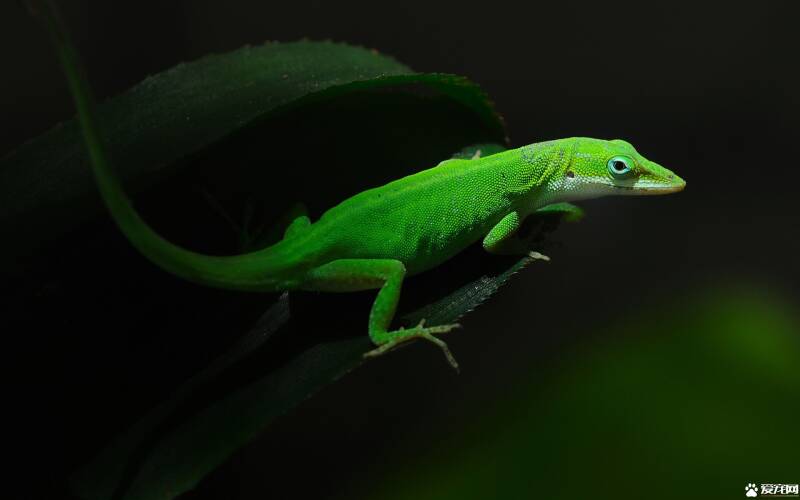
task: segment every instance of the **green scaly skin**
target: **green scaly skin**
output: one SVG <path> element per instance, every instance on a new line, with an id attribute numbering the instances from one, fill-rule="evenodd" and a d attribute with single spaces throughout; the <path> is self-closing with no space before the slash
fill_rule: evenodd
<path id="1" fill-rule="evenodd" d="M 671 193 L 683 190 L 686 182 L 665 168 L 642 157 L 628 142 L 577 137 L 537 143 L 481 158 L 447 160 L 436 166 L 351 197 L 324 213 L 316 223 L 304 215 L 293 220 L 281 241 L 262 250 L 234 256 L 207 256 L 176 246 L 155 233 L 137 214 L 109 163 L 93 109 L 93 100 L 62 27 L 45 11 L 75 101 L 97 184 L 111 215 L 131 243 L 150 260 L 168 272 L 203 285 L 236 290 L 263 291 L 305 290 L 339 292 L 379 289 L 368 319 L 368 334 L 377 347 L 364 356 L 377 356 L 410 339 L 423 338 L 441 347 L 454 369 L 457 365 L 444 342 L 432 335 L 449 331 L 458 325 L 418 326 L 407 329 L 390 330 L 404 277 L 432 269 L 480 239 L 489 253 L 516 253 L 528 248 L 514 236 L 525 218 L 537 210 L 565 210 L 554 204 L 609 195 L 646 195 Z"/>

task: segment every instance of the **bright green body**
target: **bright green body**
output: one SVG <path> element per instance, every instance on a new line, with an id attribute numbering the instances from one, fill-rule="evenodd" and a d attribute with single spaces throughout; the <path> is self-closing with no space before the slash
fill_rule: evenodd
<path id="1" fill-rule="evenodd" d="M 485 158 L 469 160 L 448 160 L 434 167 L 353 196 L 324 213 L 318 221 L 312 223 L 305 218 L 294 224 L 282 241 L 263 250 L 239 256 L 214 258 L 209 262 L 205 256 L 187 256 L 189 261 L 197 259 L 197 266 L 190 270 L 177 270 L 185 278 L 205 284 L 227 288 L 260 291 L 276 291 L 296 289 L 320 289 L 320 284 L 309 285 L 308 273 L 325 264 L 341 259 L 394 259 L 403 263 L 409 275 L 435 267 L 483 237 L 510 211 L 522 208 L 525 198 L 522 194 L 529 188 L 535 188 L 535 179 L 529 175 L 520 175 L 520 150 L 512 150 Z M 377 287 L 353 282 L 352 286 L 336 285 L 337 289 L 357 290 Z M 163 268 L 173 264 L 162 263 Z"/>
<path id="2" fill-rule="evenodd" d="M 529 176 L 520 174 L 519 150 L 512 150 L 481 159 L 467 160 L 448 160 L 435 167 L 355 195 L 324 213 L 318 221 L 300 230 L 266 252 L 285 253 L 287 259 L 300 266 L 296 271 L 312 268 L 337 259 L 396 259 L 404 264 L 409 275 L 435 267 L 486 235 L 504 216 L 524 203 L 524 197 L 520 194 L 533 179 Z"/>

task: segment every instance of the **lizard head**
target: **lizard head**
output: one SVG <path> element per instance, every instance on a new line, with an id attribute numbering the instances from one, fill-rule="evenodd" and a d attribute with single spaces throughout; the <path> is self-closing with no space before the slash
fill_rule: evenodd
<path id="1" fill-rule="evenodd" d="M 591 198 L 610 195 L 648 195 L 665 194 L 682 191 L 687 183 L 671 171 L 639 154 L 631 144 L 619 139 L 609 141 L 587 138 L 573 138 L 571 159 L 551 181 L 551 188 L 560 194 L 560 198 L 568 200 Z"/>

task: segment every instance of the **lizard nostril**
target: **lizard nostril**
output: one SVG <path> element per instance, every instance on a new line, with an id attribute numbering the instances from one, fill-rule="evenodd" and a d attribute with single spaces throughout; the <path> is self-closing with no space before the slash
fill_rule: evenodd
<path id="1" fill-rule="evenodd" d="M 574 178 L 575 176 L 574 172 L 572 171 L 568 171 L 566 174 L 567 177 L 570 178 Z"/>

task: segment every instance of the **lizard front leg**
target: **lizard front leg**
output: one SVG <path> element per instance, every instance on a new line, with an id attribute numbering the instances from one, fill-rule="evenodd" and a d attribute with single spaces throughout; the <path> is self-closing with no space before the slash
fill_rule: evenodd
<path id="1" fill-rule="evenodd" d="M 526 254 L 533 258 L 543 260 L 549 260 L 549 257 L 538 252 L 530 250 L 531 239 L 525 239 L 519 238 L 517 233 L 521 225 L 521 217 L 517 211 L 512 211 L 493 227 L 483 240 L 483 247 L 487 252 L 500 255 L 522 255 Z"/>
<path id="2" fill-rule="evenodd" d="M 441 348 L 451 366 L 458 371 L 458 365 L 445 342 L 432 335 L 447 332 L 459 326 L 454 324 L 425 327 L 424 320 L 414 327 L 406 329 L 388 330 L 395 314 L 406 269 L 402 261 L 391 259 L 339 259 L 311 270 L 308 274 L 302 288 L 309 290 L 343 292 L 380 288 L 369 314 L 368 328 L 369 336 L 377 348 L 365 353 L 364 357 L 374 357 L 385 353 L 400 344 L 416 338 L 426 339 Z"/>

